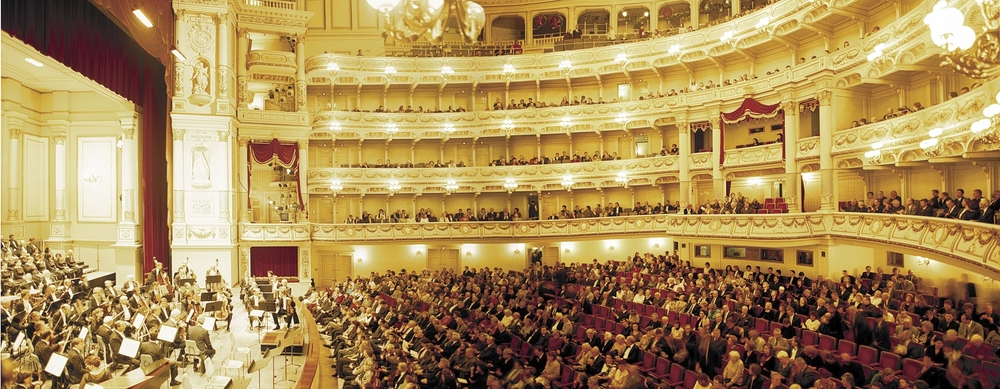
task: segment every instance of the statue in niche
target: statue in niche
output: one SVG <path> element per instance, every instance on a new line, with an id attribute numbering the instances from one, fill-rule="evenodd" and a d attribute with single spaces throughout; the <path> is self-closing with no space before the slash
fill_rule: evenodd
<path id="1" fill-rule="evenodd" d="M 205 146 L 197 146 L 192 151 L 192 162 L 191 169 L 192 187 L 199 189 L 206 189 L 211 187 L 211 161 L 210 152 Z"/>
<path id="2" fill-rule="evenodd" d="M 205 58 L 198 58 L 194 63 L 192 79 L 192 88 L 190 102 L 199 106 L 207 104 L 212 100 L 209 94 L 210 90 L 210 64 Z"/>

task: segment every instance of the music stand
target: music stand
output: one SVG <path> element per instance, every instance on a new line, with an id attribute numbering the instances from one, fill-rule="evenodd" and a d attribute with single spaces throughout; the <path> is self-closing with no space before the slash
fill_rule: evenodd
<path id="1" fill-rule="evenodd" d="M 272 358 L 265 357 L 260 360 L 252 360 L 248 367 L 247 374 L 251 374 L 255 372 L 258 374 L 258 389 L 260 388 L 261 382 L 260 375 L 260 371 L 266 367 L 269 363 Z M 272 389 L 274 386 L 273 375 L 272 377 Z"/>
<path id="2" fill-rule="evenodd" d="M 276 382 L 293 381 L 288 378 L 287 373 L 287 369 L 289 364 L 288 360 L 290 356 L 291 350 L 288 354 L 284 352 L 285 349 L 291 347 L 294 342 L 294 338 L 289 336 L 292 332 L 286 331 L 285 337 L 280 340 L 278 346 L 273 350 L 277 350 L 278 354 L 283 358 L 283 379 Z M 299 366 L 293 363 L 292 363 L 293 366 Z"/>
<path id="3" fill-rule="evenodd" d="M 158 334 L 157 339 L 165 342 L 171 343 L 175 342 L 178 332 L 178 328 L 164 325 L 161 325 L 160 330 Z"/>
<path id="4" fill-rule="evenodd" d="M 211 301 L 215 300 L 215 298 L 216 292 L 208 291 L 210 292 L 202 292 L 200 295 L 200 301 L 204 302 L 207 301 Z"/>
<path id="5" fill-rule="evenodd" d="M 222 301 L 210 301 L 206 303 L 205 304 L 204 311 L 207 312 L 214 312 L 220 310 L 222 307 Z"/>
<path id="6" fill-rule="evenodd" d="M 186 284 L 184 283 L 188 283 L 191 285 L 195 285 L 197 281 L 193 278 L 188 278 L 186 279 L 175 279 L 174 285 L 177 286 L 182 286 Z"/>
<path id="7" fill-rule="evenodd" d="M 56 353 L 52 353 L 44 369 L 45 372 L 51 375 L 55 378 L 59 378 L 63 376 L 68 359 L 66 356 Z"/>
<path id="8" fill-rule="evenodd" d="M 206 276 L 206 286 L 212 284 L 217 284 L 222 282 L 222 276 L 220 275 L 208 275 L 210 276 Z"/>
<path id="9" fill-rule="evenodd" d="M 122 343 L 118 351 L 118 354 L 134 359 L 137 357 L 139 351 L 140 343 L 139 341 L 127 338 L 123 338 Z"/>

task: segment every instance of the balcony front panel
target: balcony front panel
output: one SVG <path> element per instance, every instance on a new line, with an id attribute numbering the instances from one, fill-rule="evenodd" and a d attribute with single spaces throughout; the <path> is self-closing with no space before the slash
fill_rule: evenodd
<path id="1" fill-rule="evenodd" d="M 250 73 L 265 74 L 294 75 L 296 71 L 296 53 L 266 50 L 252 50 L 248 56 L 247 63 Z"/>
<path id="2" fill-rule="evenodd" d="M 758 166 L 782 162 L 784 159 L 784 143 L 774 143 L 774 144 L 755 146 L 726 150 L 725 154 L 724 167 L 730 168 L 737 167 Z"/>
<path id="3" fill-rule="evenodd" d="M 248 242 L 310 240 L 320 242 L 354 243 L 391 241 L 452 240 L 464 242 L 486 239 L 523 241 L 529 239 L 569 237 L 604 238 L 630 234 L 664 235 L 675 237 L 756 241 L 825 238 L 856 240 L 902 247 L 955 260 L 995 275 L 1000 273 L 1000 226 L 955 220 L 896 215 L 827 213 L 823 214 L 738 215 L 664 215 L 521 222 L 357 224 L 314 224 L 309 227 L 303 225 L 241 224 L 241 239 Z"/>
<path id="4" fill-rule="evenodd" d="M 431 192 L 440 194 L 447 179 L 454 178 L 462 187 L 459 192 L 482 192 L 501 187 L 507 177 L 514 177 L 521 186 L 518 190 L 539 190 L 553 187 L 561 189 L 560 182 L 565 175 L 571 175 L 575 181 L 574 188 L 600 188 L 617 186 L 616 179 L 620 172 L 626 172 L 630 185 L 651 184 L 655 182 L 676 182 L 678 169 L 676 156 L 660 156 L 656 157 L 613 161 L 585 162 L 519 166 L 447 168 L 313 168 L 308 171 L 308 185 L 310 193 L 328 193 L 329 185 L 335 177 L 345 186 L 364 193 L 381 193 L 390 178 L 395 178 L 409 187 L 416 189 L 416 193 Z"/>

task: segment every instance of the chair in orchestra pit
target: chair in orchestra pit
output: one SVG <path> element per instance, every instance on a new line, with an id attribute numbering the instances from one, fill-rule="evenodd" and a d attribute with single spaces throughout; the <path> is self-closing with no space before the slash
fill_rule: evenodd
<path id="1" fill-rule="evenodd" d="M 245 356 L 247 362 L 245 363 L 250 363 L 251 353 L 251 349 L 248 347 L 238 347 L 236 342 L 235 337 L 231 331 L 228 334 L 228 341 L 231 346 L 230 353 L 238 357 Z"/>
<path id="2" fill-rule="evenodd" d="M 141 354 L 140 357 L 140 366 L 144 367 L 153 363 L 152 357 L 148 354 Z"/>
<path id="3" fill-rule="evenodd" d="M 193 340 L 187 339 L 189 340 L 185 340 L 184 357 L 187 363 L 191 363 L 197 361 L 200 363 L 204 363 L 204 359 L 202 355 L 201 351 L 197 346 L 196 342 Z"/>
<path id="4" fill-rule="evenodd" d="M 244 362 L 241 360 L 230 359 L 225 361 L 221 368 L 224 372 L 228 372 L 230 370 L 234 370 L 238 372 L 240 378 L 244 378 Z"/>

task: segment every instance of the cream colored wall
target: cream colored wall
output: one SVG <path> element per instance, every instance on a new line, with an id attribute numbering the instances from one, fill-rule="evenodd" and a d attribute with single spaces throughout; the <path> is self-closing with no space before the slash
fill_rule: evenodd
<path id="1" fill-rule="evenodd" d="M 566 242 L 559 243 L 560 262 L 567 264 L 578 263 L 591 263 L 595 259 L 602 263 L 612 260 L 621 261 L 631 256 L 636 252 L 643 254 L 648 252 L 662 254 L 673 249 L 673 239 L 666 237 L 651 237 L 647 238 L 610 239 L 600 240 L 590 240 Z"/>

